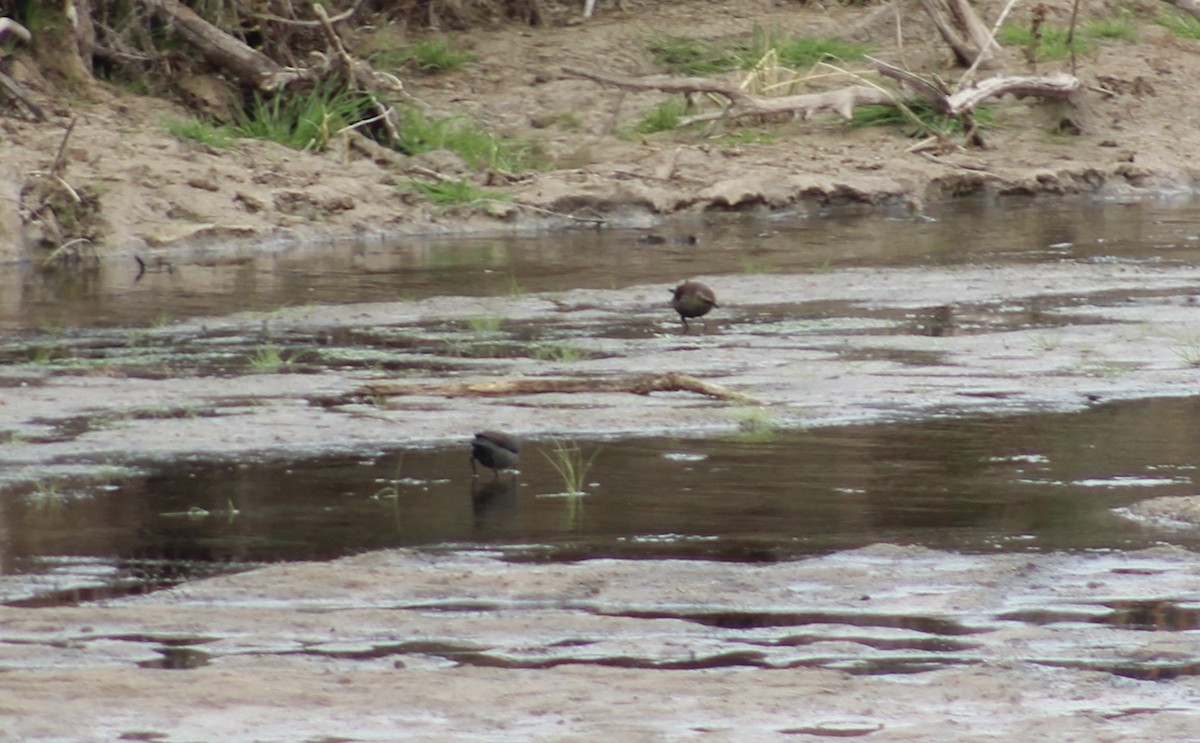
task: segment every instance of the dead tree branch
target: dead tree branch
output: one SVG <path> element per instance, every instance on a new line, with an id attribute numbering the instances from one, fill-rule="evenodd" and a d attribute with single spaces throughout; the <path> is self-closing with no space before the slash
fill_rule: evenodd
<path id="1" fill-rule="evenodd" d="M 950 47 L 959 65 L 963 67 L 973 67 L 989 68 L 993 66 L 1002 52 L 984 23 L 966 0 L 920 0 L 922 7 L 929 16 L 943 39 Z"/>
<path id="2" fill-rule="evenodd" d="M 375 94 L 381 90 L 393 93 L 404 93 L 403 86 L 400 80 L 394 76 L 376 72 L 369 64 L 352 56 L 346 49 L 333 26 L 333 21 L 320 4 L 314 3 L 313 10 L 318 17 L 327 43 L 334 54 L 333 58 L 341 69 L 344 75 L 354 86 L 368 95 L 377 114 L 377 119 L 382 122 L 388 134 L 389 142 L 394 143 L 400 141 L 399 116 L 392 106 Z"/>
<path id="3" fill-rule="evenodd" d="M 273 91 L 304 75 L 301 71 L 283 67 L 267 56 L 255 50 L 201 18 L 194 11 L 175 0 L 139 0 L 142 4 L 167 23 L 180 38 L 197 49 L 213 64 L 229 72 L 243 83 L 265 92 Z"/>
<path id="4" fill-rule="evenodd" d="M 1065 99 L 1080 88 L 1079 80 L 1074 76 L 1064 73 L 1053 73 L 1043 76 L 999 76 L 978 82 L 951 94 L 939 86 L 917 75 L 879 60 L 873 60 L 880 75 L 899 81 L 930 101 L 938 111 L 951 116 L 957 116 L 973 110 L 979 103 L 988 98 L 1012 94 L 1019 98 L 1030 96 L 1052 99 Z"/>
<path id="5" fill-rule="evenodd" d="M 369 383 L 359 388 L 358 397 L 368 398 L 413 395 L 432 395 L 452 397 L 488 397 L 518 395 L 561 393 L 607 393 L 614 392 L 646 395 L 656 392 L 689 392 L 728 401 L 756 403 L 751 397 L 679 372 L 671 372 L 661 375 L 644 375 L 632 378 L 618 379 L 541 378 L 492 381 L 425 384 L 412 384 L 392 382 Z"/>
<path id="6" fill-rule="evenodd" d="M 894 103 L 894 97 L 886 91 L 866 85 L 858 85 L 825 92 L 779 97 L 762 97 L 751 94 L 734 84 L 706 78 L 659 75 L 631 78 L 601 74 L 571 67 L 563 67 L 562 72 L 569 76 L 582 78 L 627 90 L 658 90 L 669 93 L 690 93 L 713 94 L 724 97 L 729 103 L 723 111 L 696 115 L 680 119 L 681 125 L 718 119 L 777 114 L 802 114 L 806 119 L 819 110 L 834 111 L 848 120 L 856 106 Z"/>

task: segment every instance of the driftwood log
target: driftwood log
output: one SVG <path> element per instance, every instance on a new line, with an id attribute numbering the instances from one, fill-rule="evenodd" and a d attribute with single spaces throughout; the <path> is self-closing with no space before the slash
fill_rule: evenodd
<path id="1" fill-rule="evenodd" d="M 847 119 L 851 118 L 854 107 L 871 104 L 893 104 L 895 100 L 891 93 L 865 84 L 825 92 L 777 97 L 763 97 L 752 94 L 735 84 L 707 78 L 657 75 L 634 78 L 603 74 L 572 67 L 562 67 L 562 73 L 568 76 L 589 79 L 599 83 L 627 90 L 659 90 L 667 93 L 714 94 L 728 99 L 727 107 L 723 111 L 681 117 L 679 124 L 684 125 L 705 121 L 775 114 L 798 114 L 808 118 L 818 111 L 826 110 L 835 112 Z"/>
<path id="2" fill-rule="evenodd" d="M 563 393 L 601 393 L 616 392 L 646 395 L 656 392 L 690 392 L 718 399 L 744 403 L 758 403 L 754 398 L 679 372 L 671 372 L 661 375 L 643 375 L 631 378 L 610 379 L 584 378 L 543 378 L 472 382 L 417 384 L 398 382 L 379 382 L 362 385 L 353 396 L 359 398 L 369 398 L 414 395 L 431 395 L 451 397 L 487 397 L 517 395 Z"/>
<path id="3" fill-rule="evenodd" d="M 1080 82 L 1074 75 L 1058 72 L 1042 76 L 999 76 L 976 82 L 952 93 L 935 83 L 913 73 L 879 60 L 872 60 L 879 74 L 902 83 L 930 101 L 939 112 L 953 117 L 972 111 L 981 101 L 1011 93 L 1019 98 L 1030 96 L 1051 99 L 1066 99 L 1080 88 Z"/>
<path id="4" fill-rule="evenodd" d="M 176 0 L 139 0 L 143 5 L 152 11 L 182 39 L 202 53 L 209 62 L 227 71 L 242 83 L 264 92 L 271 92 L 302 76 L 301 71 L 283 67 L 267 56 L 245 44 L 206 21 L 193 11 Z"/>
<path id="5" fill-rule="evenodd" d="M 978 66 L 987 68 L 1001 51 L 983 22 L 965 0 L 921 0 L 921 5 L 934 24 L 943 39 L 951 49 L 958 63 L 964 67 Z"/>

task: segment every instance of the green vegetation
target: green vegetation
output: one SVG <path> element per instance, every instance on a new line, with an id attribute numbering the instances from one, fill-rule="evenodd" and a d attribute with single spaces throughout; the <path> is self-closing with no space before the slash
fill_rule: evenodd
<path id="1" fill-rule="evenodd" d="M 414 109 L 399 110 L 401 116 L 399 149 L 410 156 L 443 148 L 456 153 L 474 170 L 492 169 L 513 172 L 530 169 L 543 169 L 547 163 L 532 144 L 498 137 L 479 126 L 453 117 L 429 119 Z"/>
<path id="2" fill-rule="evenodd" d="M 258 347 L 249 359 L 249 366 L 254 373 L 277 373 L 293 366 L 297 360 L 297 356 L 286 357 L 278 346 L 271 344 Z"/>
<path id="3" fill-rule="evenodd" d="M 1093 50 L 1098 44 L 1119 41 L 1132 41 L 1137 39 L 1136 30 L 1127 19 L 1111 17 L 1093 21 L 1077 28 L 1073 38 L 1069 44 L 1070 29 L 1063 27 L 1054 27 L 1043 25 L 1040 30 L 1040 37 L 1033 55 L 1035 59 L 1043 61 L 1069 60 L 1073 49 L 1076 54 Z M 1004 24 L 995 37 L 1001 45 L 1031 49 L 1034 43 L 1032 30 L 1028 25 Z"/>
<path id="4" fill-rule="evenodd" d="M 400 188 L 418 192 L 433 203 L 448 206 L 453 205 L 470 204 L 490 200 L 505 200 L 509 197 L 503 193 L 483 189 L 472 184 L 464 177 L 456 181 L 438 181 L 430 182 L 411 180 L 400 186 Z"/>
<path id="5" fill-rule="evenodd" d="M 396 500 L 399 496 L 399 485 L 404 479 L 403 474 L 404 452 L 401 452 L 397 458 L 397 462 L 395 468 L 392 478 L 387 481 L 389 484 L 375 492 L 371 497 L 373 500 Z"/>
<path id="6" fill-rule="evenodd" d="M 553 448 L 552 453 L 548 454 L 543 450 L 538 450 L 561 477 L 565 489 L 562 495 L 578 496 L 585 494 L 584 487 L 587 483 L 587 475 L 600 451 L 599 447 L 587 456 L 575 442 L 564 442 L 556 439 L 552 444 Z"/>
<path id="7" fill-rule="evenodd" d="M 504 318 L 498 315 L 475 316 L 468 320 L 468 326 L 473 332 L 480 333 L 493 333 L 499 330 L 503 322 Z"/>
<path id="8" fill-rule="evenodd" d="M 578 361 L 586 357 L 586 353 L 579 348 L 563 343 L 547 343 L 537 345 L 534 350 L 534 358 L 541 361 L 572 362 Z"/>
<path id="9" fill-rule="evenodd" d="M 1200 20 L 1192 16 L 1180 13 L 1174 14 L 1165 14 L 1155 17 L 1154 22 L 1166 28 L 1174 35 L 1183 39 L 1200 40 Z"/>
<path id="10" fill-rule="evenodd" d="M 335 78 L 315 86 L 305 95 L 298 94 L 292 89 L 282 90 L 267 99 L 255 94 L 253 105 L 241 115 L 234 132 L 240 136 L 276 142 L 295 149 L 319 151 L 325 150 L 334 136 L 347 127 L 363 119 L 370 106 L 369 98 L 363 93 L 347 89 L 341 81 Z"/>
<path id="11" fill-rule="evenodd" d="M 937 111 L 930 102 L 924 99 L 911 100 L 906 106 L 870 105 L 855 108 L 849 125 L 856 128 L 874 126 L 911 126 L 909 136 L 913 137 L 957 135 L 964 133 L 962 120 L 958 117 L 948 116 Z M 974 122 L 979 129 L 984 130 L 995 126 L 996 116 L 996 106 L 980 105 L 974 111 Z"/>
<path id="12" fill-rule="evenodd" d="M 1183 342 L 1177 346 L 1172 348 L 1172 352 L 1179 358 L 1182 363 L 1189 367 L 1200 367 L 1200 339 L 1194 338 Z"/>
<path id="13" fill-rule="evenodd" d="M 814 37 L 786 33 L 778 29 L 767 29 L 755 25 L 749 39 L 737 39 L 721 43 L 681 38 L 656 38 L 648 43 L 657 63 L 671 71 L 683 74 L 703 76 L 736 70 L 752 69 L 769 54 L 773 55 L 780 65 L 794 69 L 806 69 L 819 62 L 830 59 L 854 60 L 863 58 L 867 51 L 866 46 L 834 38 Z"/>
<path id="14" fill-rule="evenodd" d="M 173 121 L 167 123 L 166 128 L 168 133 L 180 139 L 193 141 L 205 146 L 217 149 L 231 149 L 234 145 L 234 138 L 233 133 L 229 128 L 202 121 L 193 117 L 185 121 Z"/>
<path id="15" fill-rule="evenodd" d="M 744 441 L 768 441 L 775 438 L 780 427 L 773 414 L 769 409 L 761 407 L 752 407 L 736 411 L 735 416 L 738 420 L 740 429 L 737 438 Z"/>
<path id="16" fill-rule="evenodd" d="M 55 353 L 55 348 L 48 346 L 39 346 L 32 349 L 30 361 L 36 365 L 42 366 L 47 365 L 54 359 Z"/>
<path id="17" fill-rule="evenodd" d="M 634 128 L 635 133 L 647 134 L 675 129 L 679 123 L 680 117 L 684 111 L 684 104 L 676 99 L 671 99 L 662 103 L 645 115 L 642 119 Z"/>
<path id="18" fill-rule="evenodd" d="M 441 35 L 419 38 L 407 46 L 377 51 L 369 55 L 370 60 L 374 66 L 383 68 L 412 67 L 428 73 L 440 72 L 459 69 L 468 63 L 475 61 L 474 55 L 460 48 L 451 38 Z"/>

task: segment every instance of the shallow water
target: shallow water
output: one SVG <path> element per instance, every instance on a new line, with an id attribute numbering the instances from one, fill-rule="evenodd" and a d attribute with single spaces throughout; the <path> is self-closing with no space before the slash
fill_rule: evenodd
<path id="1" fill-rule="evenodd" d="M 187 462 L 155 467 L 109 485 L 11 496 L 0 502 L 7 533 L 3 572 L 31 574 L 2 599 L 21 601 L 53 584 L 56 591 L 106 584 L 121 593 L 262 562 L 329 558 L 384 547 L 500 548 L 516 559 L 668 556 L 767 561 L 888 542 L 962 551 L 1126 550 L 1167 542 L 1200 550 L 1200 531 L 1161 532 L 1119 517 L 1110 510 L 1152 497 L 1194 494 L 1200 443 L 1188 433 L 1200 411 L 1200 400 L 1190 398 L 1114 403 L 1073 415 L 1033 415 L 743 435 L 719 440 L 667 439 L 579 443 L 584 454 L 596 453 L 584 497 L 562 497 L 563 482 L 543 456 L 550 442 L 527 442 L 521 474 L 472 478 L 466 448 L 397 451 L 295 462 Z"/>
<path id="2" fill-rule="evenodd" d="M 740 273 L 805 273 L 852 266 L 903 266 L 1074 261 L 1200 261 L 1200 202 L 1172 201 L 1130 204 L 1080 201 L 1024 206 L 1014 199 L 1002 205 L 966 203 L 929 211 L 930 221 L 834 214 L 817 218 L 710 214 L 664 231 L 589 231 L 533 237 L 483 238 L 434 241 L 414 238 L 390 243 L 273 251 L 254 256 L 216 250 L 199 252 L 188 264 L 154 264 L 143 274 L 133 259 L 109 262 L 87 270 L 48 271 L 15 268 L 0 277 L 0 331 L 47 331 L 100 326 L 146 327 L 201 315 L 221 315 L 235 311 L 271 311 L 290 306 L 418 299 L 438 295 L 506 295 L 590 287 L 615 288 L 658 282 L 668 285 L 688 276 Z"/>
<path id="3" fill-rule="evenodd" d="M 303 461 L 182 461 L 113 472 L 112 479 L 16 485 L 0 495 L 0 577 L 0 602 L 54 603 L 148 590 L 195 577 L 278 560 L 324 559 L 382 547 L 499 548 L 517 559 L 572 559 L 599 556 L 678 556 L 760 561 L 890 542 L 968 551 L 1133 549 L 1165 541 L 1200 549 L 1194 532 L 1152 530 L 1114 515 L 1111 510 L 1149 497 L 1193 494 L 1198 449 L 1191 432 L 1200 401 L 1188 399 L 1111 403 L 1077 415 L 1035 415 L 777 432 L 765 421 L 745 420 L 746 435 L 724 440 L 648 439 L 581 443 L 587 456 L 599 450 L 583 497 L 560 497 L 563 483 L 543 455 L 551 442 L 529 442 L 519 477 L 471 479 L 466 444 L 451 450 L 388 451 Z M 1 294 L 0 325 L 12 331 L 0 347 L 0 366 L 26 364 L 40 346 L 65 336 L 72 363 L 96 359 L 128 376 L 243 374 L 262 338 L 218 335 L 192 343 L 130 339 L 129 330 L 183 317 L 315 302 L 331 303 L 627 285 L 722 273 L 817 272 L 829 267 L 1078 261 L 1114 263 L 1200 261 L 1200 203 L 1115 204 L 1078 202 L 1029 209 L 975 205 L 936 215 L 938 222 L 851 218 L 753 220 L 723 215 L 664 233 L 585 233 L 526 239 L 482 239 L 337 249 L 319 257 L 288 251 L 236 262 L 153 268 L 140 278 L 117 264 L 82 273 L 25 276 L 21 292 Z M 414 325 L 401 338 L 385 330 L 295 332 L 270 338 L 293 355 L 295 372 L 371 362 L 390 372 L 403 368 L 411 344 L 446 342 Z M 978 309 L 956 306 L 955 332 L 994 332 L 1065 320 L 1024 307 Z M 939 334 L 937 314 L 880 314 L 852 332 Z M 45 440 L 69 441 L 94 421 L 58 420 Z M 849 308 L 813 305 L 809 314 L 844 318 Z M 519 330 L 535 340 L 555 328 L 532 324 Z M 767 328 L 780 319 L 766 313 L 743 320 Z M 205 415 L 203 410 L 178 410 L 163 415 Z M 619 324 L 603 333 L 624 338 Z M 346 361 L 369 349 L 369 360 Z"/>

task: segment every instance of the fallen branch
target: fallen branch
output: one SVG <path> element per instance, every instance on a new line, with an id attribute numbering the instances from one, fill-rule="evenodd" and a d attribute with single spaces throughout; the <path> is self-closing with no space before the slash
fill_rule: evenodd
<path id="1" fill-rule="evenodd" d="M 402 82 L 393 75 L 380 73 L 374 70 L 369 64 L 350 55 L 333 26 L 333 21 L 321 5 L 314 3 L 313 10 L 318 17 L 328 45 L 334 54 L 333 58 L 340 67 L 344 75 L 360 90 L 370 98 L 371 104 L 377 115 L 374 119 L 381 121 L 388 134 L 388 142 L 395 143 L 400 141 L 399 122 L 399 115 L 392 106 L 375 93 L 382 91 L 393 93 L 404 93 Z"/>
<path id="2" fill-rule="evenodd" d="M 1018 98 L 1030 96 L 1046 99 L 1065 99 L 1080 88 L 1079 80 L 1075 76 L 1059 72 L 1037 77 L 1025 76 L 1000 76 L 978 82 L 951 95 L 948 99 L 948 111 L 954 116 L 971 110 L 982 101 L 988 98 L 1011 94 Z"/>
<path id="3" fill-rule="evenodd" d="M 872 60 L 881 75 L 894 79 L 908 86 L 931 102 L 938 111 L 947 115 L 958 116 L 972 111 L 979 103 L 988 98 L 1011 94 L 1019 98 L 1029 96 L 1054 99 L 1065 99 L 1080 88 L 1079 80 L 1071 75 L 1059 72 L 1041 76 L 999 76 L 978 82 L 949 95 L 943 87 L 912 73 L 879 60 Z"/>
<path id="4" fill-rule="evenodd" d="M 631 78 L 601 74 L 571 67 L 563 67 L 562 72 L 569 76 L 582 78 L 628 90 L 658 90 L 669 93 L 695 93 L 720 95 L 728 100 L 728 106 L 721 111 L 680 118 L 680 125 L 712 120 L 787 113 L 802 114 L 806 119 L 819 110 L 833 111 L 847 119 L 851 118 L 854 108 L 862 105 L 895 103 L 895 96 L 884 90 L 864 85 L 857 85 L 825 92 L 778 97 L 762 97 L 751 94 L 734 84 L 706 78 L 659 75 Z"/>
<path id="5" fill-rule="evenodd" d="M 719 399 L 747 403 L 757 403 L 751 397 L 679 372 L 671 372 L 661 375 L 644 375 L 632 378 L 616 379 L 546 378 L 428 384 L 413 384 L 393 382 L 371 383 L 361 386 L 355 397 L 383 397 L 413 395 L 434 395 L 450 397 L 486 397 L 530 394 L 620 392 L 646 395 L 656 392 L 690 392 Z"/>
<path id="6" fill-rule="evenodd" d="M 176 0 L 140 0 L 140 2 L 157 15 L 182 39 L 199 50 L 209 62 L 227 71 L 239 80 L 261 91 L 271 92 L 302 76 L 301 71 L 283 67 L 264 54 L 255 50 L 203 19 L 192 10 Z"/>

